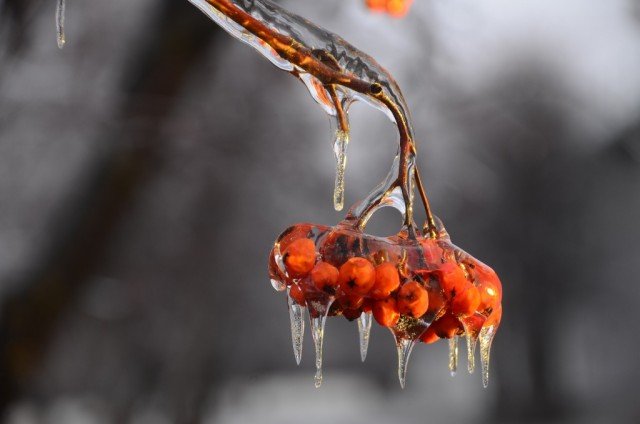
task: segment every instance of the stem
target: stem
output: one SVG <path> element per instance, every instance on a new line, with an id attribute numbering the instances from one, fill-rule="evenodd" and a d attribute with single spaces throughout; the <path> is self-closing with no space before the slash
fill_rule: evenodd
<path id="1" fill-rule="evenodd" d="M 413 164 L 416 156 L 416 147 L 405 115 L 397 103 L 392 100 L 384 91 L 383 87 L 377 82 L 371 83 L 344 72 L 339 66 L 337 61 L 329 53 L 322 50 L 311 50 L 298 41 L 271 28 L 238 7 L 230 0 L 206 0 L 206 2 L 273 48 L 276 53 L 296 67 L 292 73 L 296 76 L 300 69 L 314 76 L 327 88 L 335 104 L 341 127 L 348 128 L 344 114 L 336 93 L 336 86 L 341 86 L 378 100 L 390 110 L 395 119 L 400 137 L 400 157 L 398 177 L 392 186 L 358 217 L 356 226 L 360 227 L 364 225 L 368 212 L 378 205 L 392 190 L 400 187 L 406 208 L 403 224 L 409 229 L 410 235 L 415 234 L 415 225 L 413 221 L 413 202 L 411 194 L 411 177 L 419 188 L 421 198 L 427 214 L 428 230 L 432 237 L 435 235 L 435 225 L 426 194 L 418 173 Z"/>
<path id="2" fill-rule="evenodd" d="M 415 173 L 415 177 L 416 185 L 420 194 L 425 209 L 426 215 L 426 221 L 422 232 L 426 235 L 428 233 L 431 239 L 436 239 L 438 236 L 435 220 L 431 209 L 429 201 L 424 188 L 418 168 L 416 166 Z"/>

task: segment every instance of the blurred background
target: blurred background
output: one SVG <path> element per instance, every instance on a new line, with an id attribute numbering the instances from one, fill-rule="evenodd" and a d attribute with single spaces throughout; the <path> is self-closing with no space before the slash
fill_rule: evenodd
<path id="1" fill-rule="evenodd" d="M 339 34 L 373 56 L 396 77 L 412 110 L 423 172 L 432 203 L 456 244 L 495 268 L 503 280 L 505 315 L 493 349 L 491 383 L 483 390 L 479 374 L 448 376 L 446 343 L 417 347 L 412 356 L 407 389 L 399 390 L 392 336 L 374 324 L 367 363 L 360 363 L 355 323 L 329 319 L 325 342 L 325 382 L 319 391 L 313 387 L 313 350 L 308 332 L 302 365 L 293 360 L 285 298 L 271 289 L 266 271 L 267 255 L 275 237 L 290 224 L 307 221 L 333 225 L 344 216 L 332 210 L 334 170 L 329 121 L 301 84 L 222 31 L 186 1 L 161 0 L 70 1 L 67 10 L 67 48 L 56 48 L 53 0 L 0 0 L 0 415 L 6 423 L 486 423 L 640 423 L 638 348 L 640 200 L 640 2 L 632 0 L 589 2 L 577 0 L 418 0 L 403 21 L 369 13 L 360 0 L 281 0 L 282 5 Z M 352 108 L 353 133 L 347 176 L 347 206 L 366 195 L 386 174 L 395 148 L 395 130 L 382 114 L 358 104 Z M 385 210 L 375 217 L 369 230 L 382 236 L 400 228 L 399 214 Z"/>

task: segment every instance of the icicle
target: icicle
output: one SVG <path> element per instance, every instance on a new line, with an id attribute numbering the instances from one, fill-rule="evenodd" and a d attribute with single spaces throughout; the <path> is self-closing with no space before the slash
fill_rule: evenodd
<path id="1" fill-rule="evenodd" d="M 277 291 L 284 291 L 286 288 L 286 284 L 283 282 L 279 280 L 272 278 L 271 277 L 270 282 L 273 288 Z"/>
<path id="2" fill-rule="evenodd" d="M 293 298 L 289 294 L 289 288 L 288 291 L 288 303 L 291 326 L 292 342 L 294 354 L 297 365 L 301 363 L 303 344 L 305 323 L 304 325 L 304 314 L 306 307 L 297 304 Z"/>
<path id="3" fill-rule="evenodd" d="M 478 338 L 473 334 L 469 331 L 466 331 L 467 358 L 468 371 L 471 375 L 475 370 L 475 354 L 476 346 Z"/>
<path id="4" fill-rule="evenodd" d="M 318 317 L 310 319 L 313 339 L 315 348 L 316 356 L 316 362 L 315 387 L 318 388 L 321 386 L 323 378 L 322 371 L 322 357 L 323 343 L 324 331 L 326 320 L 326 314 Z"/>
<path id="5" fill-rule="evenodd" d="M 57 41 L 58 49 L 62 49 L 66 43 L 65 30 L 64 26 L 65 22 L 65 18 L 66 0 L 58 0 L 57 4 L 56 13 L 56 19 Z"/>
<path id="6" fill-rule="evenodd" d="M 345 173 L 347 161 L 347 148 L 349 140 L 349 134 L 342 130 L 336 130 L 336 138 L 334 144 L 334 151 L 336 162 L 336 174 L 334 194 L 334 207 L 336 211 L 341 211 L 344 206 L 345 182 Z"/>
<path id="7" fill-rule="evenodd" d="M 495 326 L 490 326 L 488 327 L 484 327 L 481 329 L 479 338 L 480 342 L 481 363 L 482 367 L 482 379 L 483 387 L 488 387 L 489 377 L 490 352 L 493 339 L 495 335 Z"/>
<path id="8" fill-rule="evenodd" d="M 359 318 L 358 321 L 359 338 L 361 359 L 363 363 L 366 359 L 370 337 L 370 334 L 372 322 L 372 312 L 363 312 Z"/>
<path id="9" fill-rule="evenodd" d="M 400 383 L 401 388 L 404 389 L 406 381 L 406 375 L 409 359 L 414 346 L 415 346 L 415 341 L 410 339 L 402 338 L 397 338 L 396 342 L 398 357 L 398 375 Z"/>
<path id="10" fill-rule="evenodd" d="M 449 368 L 452 377 L 456 375 L 458 363 L 459 349 L 459 340 L 458 336 L 453 336 L 449 341 Z"/>

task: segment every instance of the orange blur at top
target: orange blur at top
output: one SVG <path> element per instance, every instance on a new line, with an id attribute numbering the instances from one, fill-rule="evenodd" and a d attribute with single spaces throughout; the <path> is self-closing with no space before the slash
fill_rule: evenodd
<path id="1" fill-rule="evenodd" d="M 412 4 L 413 0 L 366 0 L 367 7 L 371 10 L 375 12 L 380 12 L 387 13 L 392 16 L 397 17 L 401 17 L 405 16 L 408 12 Z"/>

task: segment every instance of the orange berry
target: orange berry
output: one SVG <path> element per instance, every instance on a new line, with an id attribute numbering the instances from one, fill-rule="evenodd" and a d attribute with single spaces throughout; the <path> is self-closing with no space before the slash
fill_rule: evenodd
<path id="1" fill-rule="evenodd" d="M 429 304 L 429 296 L 427 290 L 414 280 L 403 285 L 400 289 L 397 296 L 397 306 L 400 313 L 410 316 L 414 318 L 419 318 L 427 312 Z"/>
<path id="2" fill-rule="evenodd" d="M 471 284 L 468 280 L 463 270 L 454 262 L 447 262 L 443 264 L 434 272 L 439 278 L 440 285 L 444 292 L 446 299 L 452 299 L 456 294 L 465 290 Z"/>
<path id="3" fill-rule="evenodd" d="M 375 283 L 375 268 L 367 259 L 356 257 L 350 259 L 341 266 L 339 273 L 339 287 L 347 294 L 355 294 L 363 296 L 367 294 Z"/>
<path id="4" fill-rule="evenodd" d="M 436 335 L 441 338 L 445 338 L 449 339 L 463 331 L 462 325 L 456 317 L 449 313 L 447 313 L 431 324 L 432 325 L 428 328 L 433 330 Z"/>
<path id="5" fill-rule="evenodd" d="M 465 332 L 477 337 L 481 329 L 486 321 L 486 317 L 480 314 L 474 314 L 464 317 L 459 317 L 459 320 L 463 326 L 465 330 Z"/>
<path id="6" fill-rule="evenodd" d="M 435 342 L 439 340 L 440 339 L 436 334 L 433 328 L 434 327 L 430 327 L 421 335 L 420 339 L 423 343 L 430 344 Z"/>
<path id="7" fill-rule="evenodd" d="M 442 292 L 439 290 L 432 288 L 428 289 L 429 301 L 429 305 L 428 312 L 432 314 L 437 315 L 445 307 L 446 301 Z"/>
<path id="8" fill-rule="evenodd" d="M 391 15 L 395 17 L 401 17 L 407 14 L 410 8 L 412 0 L 387 0 L 387 12 Z"/>
<path id="9" fill-rule="evenodd" d="M 375 302 L 371 299 L 364 299 L 364 301 L 361 308 L 363 312 L 371 312 L 372 310 L 373 304 Z"/>
<path id="10" fill-rule="evenodd" d="M 343 315 L 347 320 L 352 321 L 360 317 L 361 313 L 362 312 L 358 309 L 344 309 L 343 311 Z"/>
<path id="11" fill-rule="evenodd" d="M 436 240 L 430 239 L 423 239 L 421 242 L 422 249 L 425 261 L 427 262 L 427 264 L 439 266 L 442 262 L 443 253 L 443 249 L 439 246 Z"/>
<path id="12" fill-rule="evenodd" d="M 334 293 L 338 283 L 339 272 L 337 268 L 326 262 L 322 262 L 317 263 L 311 272 L 311 279 L 317 289 L 331 294 Z"/>
<path id="13" fill-rule="evenodd" d="M 473 285 L 469 285 L 463 292 L 457 293 L 455 295 L 451 301 L 451 312 L 455 315 L 468 316 L 474 314 L 479 307 L 481 299 L 479 290 Z"/>
<path id="14" fill-rule="evenodd" d="M 502 305 L 497 305 L 499 306 L 495 309 L 493 311 L 489 316 L 485 322 L 483 326 L 485 327 L 494 326 L 499 326 L 501 321 L 502 315 Z"/>
<path id="15" fill-rule="evenodd" d="M 479 307 L 481 311 L 491 308 L 494 309 L 501 303 L 502 297 L 502 285 L 496 273 L 490 268 L 482 264 L 476 264 L 475 270 L 477 285 L 480 292 L 481 301 Z"/>
<path id="16" fill-rule="evenodd" d="M 374 303 L 372 309 L 373 315 L 375 319 L 381 326 L 388 327 L 392 327 L 396 325 L 400 317 L 400 313 L 398 311 L 395 299 L 391 298 L 386 298 L 388 299 L 378 301 Z"/>
<path id="17" fill-rule="evenodd" d="M 380 265 L 375 268 L 375 281 L 370 293 L 370 295 L 373 299 L 380 300 L 386 298 L 400 286 L 400 278 L 396 266 L 391 263 L 387 262 Z"/>
<path id="18" fill-rule="evenodd" d="M 359 309 L 363 305 L 364 299 L 362 296 L 342 293 L 338 295 L 337 300 L 343 309 Z"/>
<path id="19" fill-rule="evenodd" d="M 289 244 L 283 253 L 283 258 L 287 271 L 294 277 L 302 277 L 308 274 L 313 269 L 316 259 L 315 243 L 310 239 L 302 238 L 303 239 L 298 239 Z"/>
<path id="20" fill-rule="evenodd" d="M 305 300 L 305 296 L 303 290 L 296 284 L 292 284 L 290 287 L 289 296 L 298 304 L 303 306 L 306 304 Z"/>

